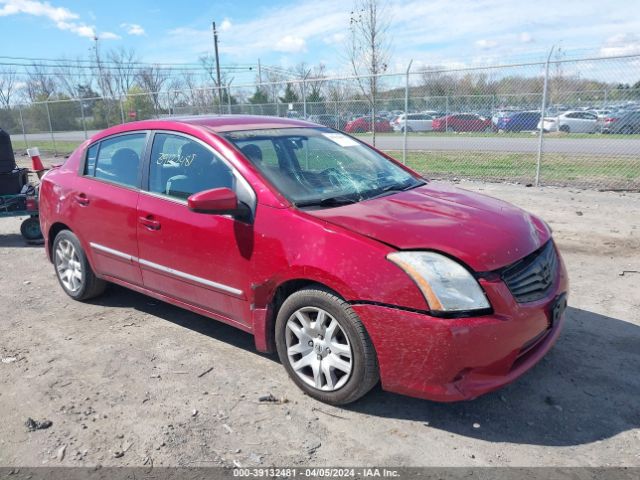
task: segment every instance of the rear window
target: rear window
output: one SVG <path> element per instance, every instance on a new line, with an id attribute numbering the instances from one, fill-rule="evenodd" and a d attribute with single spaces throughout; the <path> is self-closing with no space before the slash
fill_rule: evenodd
<path id="1" fill-rule="evenodd" d="M 139 133 L 122 135 L 106 139 L 88 148 L 84 175 L 97 178 L 118 184 L 133 187 L 137 186 L 140 163 L 146 144 L 147 133 Z"/>

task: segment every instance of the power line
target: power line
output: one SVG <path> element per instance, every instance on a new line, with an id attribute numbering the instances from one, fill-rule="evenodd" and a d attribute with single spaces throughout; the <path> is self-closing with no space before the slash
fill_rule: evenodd
<path id="1" fill-rule="evenodd" d="M 33 57 L 10 56 L 4 55 L 0 55 L 0 59 L 13 60 L 19 60 L 32 63 L 37 62 L 56 62 L 55 65 L 59 63 L 68 63 L 70 62 L 95 64 L 94 60 L 79 58 L 75 59 L 67 58 L 55 58 Z M 147 62 L 131 60 L 131 61 L 126 60 L 121 62 L 110 60 L 100 60 L 104 64 L 111 64 L 118 65 L 125 64 L 129 65 L 158 66 L 178 67 L 187 66 L 201 66 L 202 64 L 198 62 Z M 255 64 L 248 63 L 250 64 L 234 64 L 239 67 L 254 67 Z"/>

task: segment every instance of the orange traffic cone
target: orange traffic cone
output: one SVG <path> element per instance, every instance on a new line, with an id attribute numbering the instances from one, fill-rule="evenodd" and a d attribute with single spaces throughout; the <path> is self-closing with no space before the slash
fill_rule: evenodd
<path id="1" fill-rule="evenodd" d="M 32 164 L 32 169 L 37 175 L 40 180 L 45 172 L 45 168 L 40 157 L 40 153 L 38 147 L 35 147 L 27 149 L 27 155 L 31 158 Z"/>

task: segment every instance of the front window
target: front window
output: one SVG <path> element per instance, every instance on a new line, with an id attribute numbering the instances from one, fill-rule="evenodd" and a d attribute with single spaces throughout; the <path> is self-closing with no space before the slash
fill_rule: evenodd
<path id="1" fill-rule="evenodd" d="M 375 197 L 413 188 L 422 185 L 424 181 L 403 169 L 367 146 L 343 134 L 327 128 L 284 128 L 229 132 L 225 135 L 264 175 L 282 194 L 299 207 L 328 207 L 357 202 Z"/>
<path id="2" fill-rule="evenodd" d="M 191 195 L 205 190 L 224 187 L 233 189 L 235 183 L 234 176 L 230 168 L 216 155 L 208 148 L 193 139 L 180 135 L 165 133 L 157 133 L 154 137 L 151 153 L 151 158 L 149 176 L 149 191 L 178 199 L 185 200 Z"/>

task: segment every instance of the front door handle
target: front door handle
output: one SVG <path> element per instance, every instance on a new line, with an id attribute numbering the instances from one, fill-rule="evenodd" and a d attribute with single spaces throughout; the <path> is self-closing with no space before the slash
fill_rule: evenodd
<path id="1" fill-rule="evenodd" d="M 81 206 L 85 206 L 89 205 L 90 202 L 86 194 L 82 193 L 78 193 L 73 196 L 74 200 Z"/>
<path id="2" fill-rule="evenodd" d="M 161 224 L 157 219 L 156 221 L 152 215 L 148 215 L 146 216 L 140 216 L 139 219 L 139 223 L 140 223 L 150 230 L 159 230 L 161 226 Z"/>

